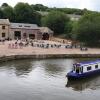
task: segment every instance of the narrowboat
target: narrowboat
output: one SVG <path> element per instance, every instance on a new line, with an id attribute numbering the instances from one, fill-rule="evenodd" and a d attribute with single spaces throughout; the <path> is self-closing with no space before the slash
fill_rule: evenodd
<path id="1" fill-rule="evenodd" d="M 94 61 L 82 62 L 73 64 L 72 70 L 68 73 L 67 73 L 66 77 L 67 75 L 68 79 L 74 79 L 72 80 L 76 79 L 74 80 L 79 79 L 87 78 L 94 75 L 100 74 L 100 60 L 96 60 Z"/>

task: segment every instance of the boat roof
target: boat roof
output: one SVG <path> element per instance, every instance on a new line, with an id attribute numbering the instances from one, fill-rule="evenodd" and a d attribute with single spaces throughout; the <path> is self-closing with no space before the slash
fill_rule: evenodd
<path id="1" fill-rule="evenodd" d="M 93 61 L 86 61 L 78 63 L 75 64 L 78 65 L 82 65 L 80 67 L 85 65 L 89 65 L 96 64 L 100 63 L 100 60 L 97 60 Z"/>

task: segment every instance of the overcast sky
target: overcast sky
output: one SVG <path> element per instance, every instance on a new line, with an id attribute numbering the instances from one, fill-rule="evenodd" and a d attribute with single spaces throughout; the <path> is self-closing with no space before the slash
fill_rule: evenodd
<path id="1" fill-rule="evenodd" d="M 90 10 L 93 10 L 100 11 L 100 0 L 0 0 L 0 5 L 5 2 L 6 3 L 7 3 L 12 6 L 14 6 L 19 2 L 26 2 L 30 4 L 42 4 L 49 7 L 60 7 L 61 9 L 61 7 L 76 8 L 80 8 L 81 9 L 86 8 Z"/>

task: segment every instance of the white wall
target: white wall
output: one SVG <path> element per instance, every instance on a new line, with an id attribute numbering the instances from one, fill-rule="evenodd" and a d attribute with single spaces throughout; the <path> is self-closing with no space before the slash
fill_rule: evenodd
<path id="1" fill-rule="evenodd" d="M 99 69 L 100 69 L 100 64 L 94 64 L 90 65 L 85 65 L 83 68 L 83 72 L 88 72 Z M 87 71 L 87 67 L 88 67 L 91 66 L 91 70 Z M 96 65 L 98 65 L 98 68 L 96 69 L 95 66 Z"/>

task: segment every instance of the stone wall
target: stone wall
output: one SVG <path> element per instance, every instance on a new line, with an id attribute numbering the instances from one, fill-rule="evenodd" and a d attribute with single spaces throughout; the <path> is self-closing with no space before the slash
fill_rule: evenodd
<path id="1" fill-rule="evenodd" d="M 4 56 L 0 57 L 0 62 L 14 60 L 27 59 L 49 59 L 56 58 L 54 59 L 67 58 L 100 58 L 100 53 L 99 55 L 97 54 L 58 54 L 60 55 L 56 54 L 48 54 L 44 55 L 18 55 Z"/>

